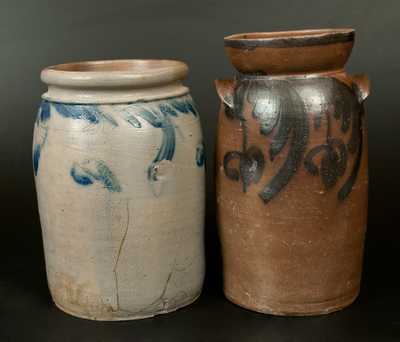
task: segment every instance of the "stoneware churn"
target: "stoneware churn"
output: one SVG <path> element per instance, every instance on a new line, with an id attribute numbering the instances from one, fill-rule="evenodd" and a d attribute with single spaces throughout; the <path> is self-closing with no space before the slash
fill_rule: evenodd
<path id="1" fill-rule="evenodd" d="M 122 320 L 143 318 L 173 311 L 191 303 L 200 295 L 204 276 L 203 223 L 205 192 L 204 150 L 198 113 L 187 88 L 181 84 L 189 69 L 183 62 L 168 60 L 118 60 L 66 64 L 45 68 L 40 77 L 48 86 L 48 91 L 44 94 L 35 125 L 33 148 L 33 162 L 45 253 L 48 284 L 55 304 L 66 312 L 79 317 L 100 320 Z"/>
<path id="2" fill-rule="evenodd" d="M 225 38 L 225 50 L 238 74 L 233 80 L 215 81 L 222 104 L 219 117 L 217 151 L 217 196 L 224 271 L 224 291 L 228 299 L 243 307 L 260 312 L 281 315 L 312 315 L 328 313 L 343 308 L 354 301 L 359 292 L 367 214 L 367 142 L 365 117 L 363 103 L 369 93 L 369 83 L 366 76 L 351 76 L 345 72 L 344 67 L 353 47 L 354 29 L 325 29 L 287 32 L 237 34 Z"/>

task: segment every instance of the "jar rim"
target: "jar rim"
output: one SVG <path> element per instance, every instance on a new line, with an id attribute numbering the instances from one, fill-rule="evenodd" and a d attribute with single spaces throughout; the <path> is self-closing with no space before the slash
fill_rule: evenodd
<path id="1" fill-rule="evenodd" d="M 224 38 L 225 50 L 232 64 L 240 73 L 247 74 L 282 75 L 321 73 L 336 71 L 343 71 L 346 63 L 350 55 L 354 44 L 355 30 L 350 28 L 338 28 L 328 29 L 317 29 L 271 32 L 238 33 Z"/>
<path id="2" fill-rule="evenodd" d="M 339 43 L 342 42 L 354 41 L 355 30 L 351 28 L 328 28 L 324 29 L 311 29 L 286 31 L 266 32 L 255 32 L 234 34 L 225 37 L 224 40 L 225 46 L 230 47 L 243 48 L 266 47 L 272 47 L 276 48 L 283 47 L 296 47 L 318 45 Z"/>
<path id="3" fill-rule="evenodd" d="M 103 88 L 126 87 L 138 88 L 156 86 L 175 82 L 183 80 L 187 75 L 188 71 L 188 67 L 185 62 L 171 59 L 119 59 L 115 60 L 104 60 L 86 61 L 67 63 L 50 66 L 42 70 L 41 75 L 41 80 L 49 86 L 56 86 L 70 88 Z"/>

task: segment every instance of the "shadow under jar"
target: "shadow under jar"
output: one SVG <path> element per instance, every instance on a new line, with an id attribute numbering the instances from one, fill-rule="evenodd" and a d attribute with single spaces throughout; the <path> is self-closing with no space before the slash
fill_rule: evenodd
<path id="1" fill-rule="evenodd" d="M 219 117 L 217 148 L 217 198 L 224 273 L 224 291 L 228 299 L 243 307 L 260 312 L 281 315 L 314 315 L 327 313 L 341 309 L 354 301 L 359 292 L 367 214 L 367 147 L 366 124 L 363 103 L 369 93 L 369 83 L 366 76 L 349 76 L 343 68 L 350 55 L 354 39 L 354 29 L 324 29 L 315 30 L 263 33 L 236 34 L 225 38 L 225 50 L 238 73 L 234 80 L 216 80 L 217 90 L 222 101 Z"/>
<path id="2" fill-rule="evenodd" d="M 48 283 L 55 304 L 64 311 L 79 317 L 100 320 L 123 320 L 143 318 L 173 311 L 191 303 L 200 295 L 204 276 L 203 220 L 204 212 L 204 151 L 199 116 L 188 90 L 181 83 L 189 71 L 185 63 L 169 60 L 115 60 L 57 65 L 43 70 L 41 78 L 48 86 L 48 91 L 44 94 L 35 125 L 33 148 L 33 162 L 44 245 Z"/>

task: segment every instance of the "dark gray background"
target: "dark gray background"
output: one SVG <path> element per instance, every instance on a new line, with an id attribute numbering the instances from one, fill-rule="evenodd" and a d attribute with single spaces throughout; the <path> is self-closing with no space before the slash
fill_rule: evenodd
<path id="1" fill-rule="evenodd" d="M 356 0 L 306 1 L 246 1 L 240 0 L 220 1 L 137 0 L 117 1 L 103 0 L 89 1 L 1 0 L 0 5 L 0 93 L 1 114 L 0 135 L 0 193 L 1 203 L 0 274 L 0 341 L 288 341 L 400 341 L 400 272 L 398 251 L 399 229 L 399 145 L 400 134 L 398 73 L 399 69 L 400 2 Z M 31 163 L 31 145 L 33 124 L 41 94 L 45 89 L 39 78 L 40 70 L 49 65 L 73 61 L 117 58 L 172 58 L 184 60 L 189 64 L 190 72 L 187 82 L 201 114 L 208 159 L 207 276 L 204 292 L 200 300 L 190 307 L 169 315 L 138 322 L 100 323 L 77 319 L 64 314 L 53 307 L 46 285 L 40 227 L 38 219 Z M 367 103 L 370 155 L 370 211 L 363 285 L 361 295 L 354 305 L 341 312 L 316 318 L 284 318 L 257 314 L 238 308 L 224 299 L 221 290 L 219 245 L 214 217 L 213 158 L 218 102 L 213 83 L 214 78 L 227 78 L 234 73 L 223 51 L 223 37 L 231 33 L 326 27 L 352 27 L 357 30 L 355 47 L 348 68 L 349 72 L 365 72 L 371 77 L 373 93 Z"/>

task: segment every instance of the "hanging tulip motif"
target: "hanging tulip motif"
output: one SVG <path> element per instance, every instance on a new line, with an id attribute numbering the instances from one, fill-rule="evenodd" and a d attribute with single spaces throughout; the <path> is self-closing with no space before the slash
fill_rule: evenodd
<path id="1" fill-rule="evenodd" d="M 357 91 L 356 87 L 351 88 L 335 78 L 325 77 L 298 80 L 294 82 L 282 79 L 266 79 L 261 77 L 245 75 L 245 78 L 236 80 L 236 84 L 232 97 L 226 100 L 232 105 L 225 105 L 225 115 L 232 120 L 239 120 L 242 130 L 242 149 L 238 151 L 230 151 L 225 154 L 223 162 L 225 175 L 232 180 L 241 182 L 245 193 L 250 185 L 258 183 L 261 178 L 267 163 L 262 150 L 258 147 L 253 145 L 249 147 L 247 122 L 248 118 L 244 115 L 246 104 L 251 106 L 251 116 L 259 122 L 259 133 L 269 138 L 268 150 L 269 162 L 273 162 L 278 155 L 287 147 L 286 158 L 278 171 L 260 191 L 259 195 L 266 204 L 272 199 L 288 184 L 302 164 L 307 172 L 315 176 L 320 176 L 324 187 L 331 190 L 345 174 L 349 156 L 356 154 L 353 168 L 348 178 L 339 190 L 338 198 L 343 201 L 349 194 L 356 180 L 361 159 L 362 145 L 362 121 L 363 107 L 357 98 Z M 322 121 L 325 117 L 326 138 L 323 144 L 308 148 L 310 129 L 309 125 L 308 104 L 303 102 L 306 92 L 312 92 L 319 101 L 320 106 L 317 113 L 313 113 L 315 131 L 321 129 Z M 340 122 L 340 131 L 344 134 L 340 138 L 332 135 L 332 119 Z M 350 137 L 347 143 L 342 139 L 351 127 Z"/>

